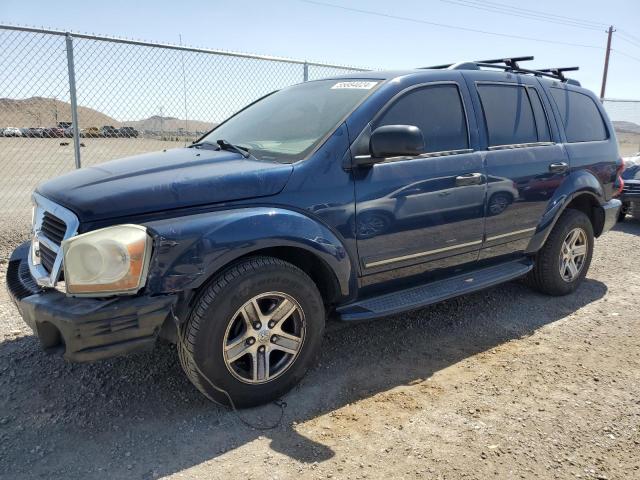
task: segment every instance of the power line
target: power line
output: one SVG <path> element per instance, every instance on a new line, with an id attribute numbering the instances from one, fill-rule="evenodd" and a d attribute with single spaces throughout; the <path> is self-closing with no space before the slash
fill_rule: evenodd
<path id="1" fill-rule="evenodd" d="M 560 25 L 591 30 L 601 30 L 605 25 L 574 19 L 566 20 L 570 17 L 563 17 L 541 12 L 529 13 L 534 11 L 526 9 L 520 9 L 513 7 L 509 7 L 493 2 L 482 2 L 471 0 L 439 0 L 442 2 L 463 7 L 522 18 Z"/>
<path id="2" fill-rule="evenodd" d="M 640 41 L 637 41 L 633 40 L 627 35 L 623 32 L 618 31 L 618 38 L 629 43 L 630 44 L 636 47 L 640 47 Z"/>
<path id="3" fill-rule="evenodd" d="M 625 30 L 620 30 L 618 31 L 623 33 L 622 34 L 637 42 L 640 42 L 640 37 L 637 37 L 629 33 Z"/>
<path id="4" fill-rule="evenodd" d="M 528 9 L 520 7 L 516 7 L 509 5 L 503 4 L 498 2 L 485 0 L 486 1 L 480 2 L 476 1 L 474 3 L 488 4 L 507 9 L 523 12 L 548 16 L 566 20 L 586 24 L 590 24 L 594 26 L 603 27 L 607 27 L 606 23 L 597 22 L 589 20 L 574 18 L 576 17 L 565 16 L 556 14 L 551 14 L 536 10 Z M 473 1 L 475 0 L 466 0 L 469 1 Z"/>
<path id="5" fill-rule="evenodd" d="M 610 49 L 615 53 L 624 56 L 635 61 L 640 62 L 640 58 L 634 56 L 627 53 L 621 51 L 617 49 Z"/>
<path id="6" fill-rule="evenodd" d="M 565 42 L 554 40 L 548 40 L 539 38 L 488 31 L 442 23 L 432 22 L 426 20 L 400 16 L 374 11 L 361 9 L 313 0 L 298 0 L 299 2 L 338 9 L 368 15 L 388 18 L 396 20 L 428 25 L 444 28 L 452 29 L 487 35 L 546 43 L 550 44 L 561 45 L 602 50 L 603 48 L 599 46 Z"/>

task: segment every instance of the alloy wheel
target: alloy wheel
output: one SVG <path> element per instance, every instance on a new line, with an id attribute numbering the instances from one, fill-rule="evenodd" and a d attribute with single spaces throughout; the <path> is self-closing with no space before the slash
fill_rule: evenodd
<path id="1" fill-rule="evenodd" d="M 562 278 L 565 282 L 572 282 L 579 276 L 584 266 L 588 251 L 588 238 L 586 232 L 581 228 L 574 228 L 568 234 L 563 242 L 560 254 L 559 270 Z"/>
<path id="2" fill-rule="evenodd" d="M 305 336 L 305 322 L 304 313 L 298 302 L 291 296 L 281 292 L 267 292 L 253 297 L 237 310 L 229 322 L 223 340 L 223 354 L 226 367 L 233 376 L 244 383 L 255 384 L 263 383 L 273 380 L 283 374 L 295 361 L 302 347 Z"/>

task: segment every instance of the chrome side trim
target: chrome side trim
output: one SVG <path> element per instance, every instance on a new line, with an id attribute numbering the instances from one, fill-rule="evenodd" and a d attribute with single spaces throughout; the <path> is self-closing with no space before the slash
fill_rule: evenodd
<path id="1" fill-rule="evenodd" d="M 79 225 L 79 221 L 75 214 L 69 210 L 59 205 L 36 193 L 31 196 L 34 204 L 34 216 L 32 230 L 33 237 L 31 246 L 29 252 L 29 260 L 28 265 L 32 276 L 38 285 L 49 288 L 55 287 L 60 275 L 63 260 L 62 249 L 41 233 L 42 224 L 45 211 L 64 221 L 67 226 L 63 241 L 77 234 Z M 34 247 L 38 248 L 39 242 L 45 245 L 57 255 L 53 266 L 51 272 L 48 272 L 40 262 L 38 257 L 34 251 Z"/>
<path id="2" fill-rule="evenodd" d="M 417 155 L 413 156 L 406 156 L 384 157 L 384 161 L 379 163 L 385 163 L 401 161 L 422 159 L 463 154 L 473 153 L 475 151 L 472 149 L 459 149 L 457 150 L 450 150 L 446 151 L 430 152 Z M 356 159 L 369 159 L 374 158 L 370 155 L 357 155 L 353 157 Z"/>
<path id="3" fill-rule="evenodd" d="M 458 244 L 433 250 L 421 252 L 416 253 L 408 255 L 386 259 L 365 264 L 365 268 L 369 268 L 403 261 L 428 256 L 453 250 L 467 247 L 481 244 L 483 242 L 480 240 L 477 241 L 469 242 L 468 243 Z"/>
<path id="4" fill-rule="evenodd" d="M 509 237 L 527 233 L 532 232 L 536 230 L 535 226 L 534 228 L 529 228 L 511 232 L 503 234 L 490 237 L 486 239 L 487 242 L 496 240 Z"/>
<path id="5" fill-rule="evenodd" d="M 548 142 L 536 142 L 516 144 L 502 145 L 492 146 L 488 147 L 488 151 L 503 150 L 532 147 L 541 146 L 546 146 L 555 145 L 555 142 Z"/>

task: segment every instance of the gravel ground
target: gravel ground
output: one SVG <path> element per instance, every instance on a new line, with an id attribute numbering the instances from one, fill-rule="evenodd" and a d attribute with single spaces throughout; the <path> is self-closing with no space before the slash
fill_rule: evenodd
<path id="1" fill-rule="evenodd" d="M 160 345 L 151 353 L 86 365 L 65 364 L 59 357 L 45 355 L 0 288 L 0 477 L 10 479 L 55 478 L 75 479 L 228 478 L 448 478 L 572 478 L 629 479 L 640 477 L 640 222 L 629 220 L 599 240 L 588 279 L 574 295 L 557 299 L 540 295 L 515 282 L 414 312 L 364 324 L 331 327 L 328 331 L 319 365 L 285 399 L 288 405 L 281 425 L 264 433 L 244 426 L 234 413 L 206 401 L 184 378 L 173 346 Z M 240 412 L 244 417 L 255 423 L 277 421 L 279 409 L 272 405 Z M 6 258 L 9 247 L 19 239 L 6 237 L 0 246 L 0 258 Z M 3 280 L 7 261 L 0 265 Z"/>

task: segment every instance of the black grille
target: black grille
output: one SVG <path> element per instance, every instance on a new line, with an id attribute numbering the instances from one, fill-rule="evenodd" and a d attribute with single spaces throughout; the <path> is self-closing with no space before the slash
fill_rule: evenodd
<path id="1" fill-rule="evenodd" d="M 59 246 L 63 239 L 66 232 L 67 227 L 64 221 L 58 218 L 47 212 L 45 212 L 43 218 L 41 226 L 41 232 L 49 239 Z"/>
<path id="2" fill-rule="evenodd" d="M 624 192 L 639 192 L 640 194 L 640 183 L 626 183 L 623 189 Z"/>
<path id="3" fill-rule="evenodd" d="M 48 272 L 51 272 L 56 259 L 56 253 L 47 248 L 42 242 L 39 246 L 41 264 L 42 264 Z"/>
<path id="4" fill-rule="evenodd" d="M 40 289 L 30 274 L 27 262 L 25 261 L 11 261 L 8 266 L 6 279 L 8 288 L 17 299 L 20 300 L 26 297 L 34 294 L 40 291 Z"/>

